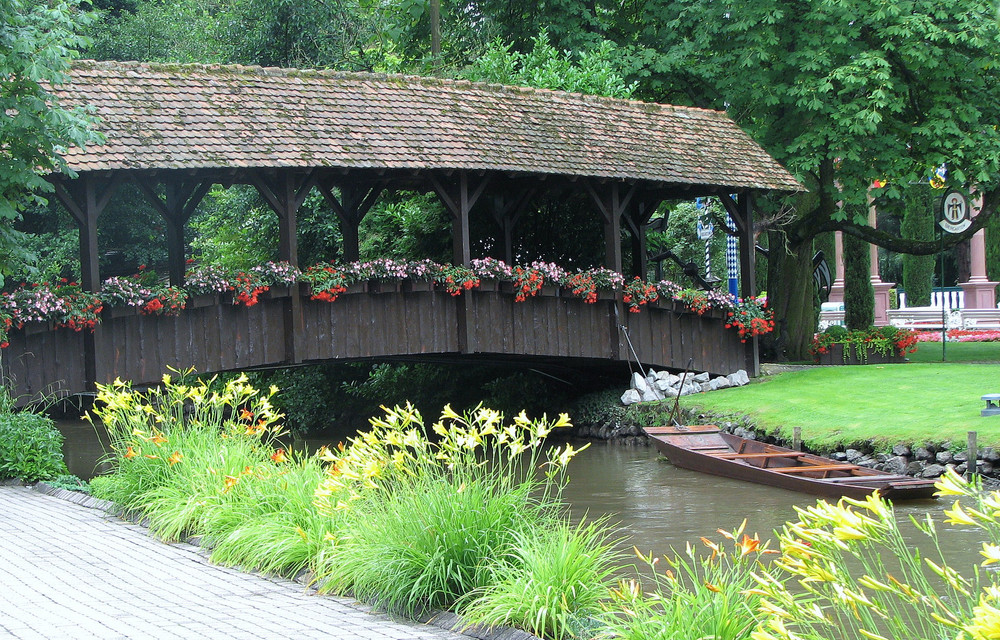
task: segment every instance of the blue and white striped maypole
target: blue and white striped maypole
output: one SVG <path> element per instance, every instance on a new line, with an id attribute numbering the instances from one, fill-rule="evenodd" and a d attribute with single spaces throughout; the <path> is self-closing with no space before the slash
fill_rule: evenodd
<path id="1" fill-rule="evenodd" d="M 728 274 L 728 288 L 731 295 L 735 298 L 739 298 L 738 281 L 739 276 L 738 269 L 738 259 L 737 238 L 731 235 L 727 235 L 726 252 L 726 258 Z M 734 228 L 734 224 L 727 210 L 726 217 L 726 224 L 729 229 Z"/>

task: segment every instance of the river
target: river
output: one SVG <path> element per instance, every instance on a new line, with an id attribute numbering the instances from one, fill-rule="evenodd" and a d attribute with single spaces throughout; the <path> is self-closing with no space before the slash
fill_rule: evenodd
<path id="1" fill-rule="evenodd" d="M 682 551 L 686 542 L 696 543 L 703 536 L 718 540 L 717 529 L 734 530 L 746 517 L 748 534 L 758 533 L 762 540 L 772 538 L 773 531 L 795 516 L 794 507 L 815 504 L 815 499 L 804 494 L 712 476 L 677 468 L 659 458 L 653 447 L 626 447 L 596 442 L 572 460 L 569 469 L 570 481 L 564 493 L 575 518 L 607 516 L 616 524 L 624 549 L 634 546 L 644 553 L 666 554 L 673 548 Z M 89 423 L 76 420 L 59 420 L 57 425 L 66 438 L 64 449 L 70 472 L 84 478 L 93 476 L 104 450 L 97 432 Z M 938 530 L 948 530 L 942 539 L 946 553 L 962 567 L 980 561 L 979 551 L 984 538 L 978 530 L 941 526 Z M 906 534 L 917 545 L 923 538 L 908 521 L 910 515 L 921 518 L 929 511 L 941 523 L 943 510 L 952 504 L 948 499 L 900 502 L 895 508 Z M 295 445 L 314 447 L 336 441 L 310 439 Z"/>

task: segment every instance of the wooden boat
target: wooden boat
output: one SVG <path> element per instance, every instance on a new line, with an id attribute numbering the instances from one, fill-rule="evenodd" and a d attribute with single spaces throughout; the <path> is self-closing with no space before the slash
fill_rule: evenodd
<path id="1" fill-rule="evenodd" d="M 658 450 L 675 466 L 720 476 L 758 483 L 830 498 L 850 497 L 860 499 L 876 491 L 883 497 L 895 500 L 931 498 L 935 492 L 934 481 L 893 474 L 769 444 L 742 438 L 724 432 L 712 425 L 649 427 L 644 430 Z"/>

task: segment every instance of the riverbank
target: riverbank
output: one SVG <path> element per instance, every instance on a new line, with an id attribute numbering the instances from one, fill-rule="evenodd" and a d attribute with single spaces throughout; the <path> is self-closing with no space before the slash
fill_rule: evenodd
<path id="1" fill-rule="evenodd" d="M 967 433 L 976 430 L 978 443 L 976 469 L 984 477 L 1000 481 L 1000 417 L 980 415 L 980 395 L 1000 391 L 994 382 L 1000 379 L 1000 364 L 923 363 L 893 365 L 824 367 L 801 365 L 765 366 L 765 374 L 747 386 L 685 396 L 680 399 L 681 422 L 692 424 L 715 424 L 740 436 L 786 445 L 791 443 L 796 426 L 801 430 L 802 449 L 854 464 L 924 478 L 938 477 L 951 465 L 959 474 L 968 470 Z M 628 446 L 646 445 L 641 427 L 668 424 L 676 399 L 621 406 L 619 389 L 582 398 L 572 412 L 577 437 L 607 440 Z"/>

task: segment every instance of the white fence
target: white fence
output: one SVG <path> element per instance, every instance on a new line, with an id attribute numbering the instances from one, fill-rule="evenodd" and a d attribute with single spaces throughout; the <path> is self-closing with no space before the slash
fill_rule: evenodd
<path id="1" fill-rule="evenodd" d="M 964 292 L 961 288 L 955 287 L 949 288 L 936 288 L 932 290 L 930 305 L 917 308 L 935 308 L 940 310 L 943 302 L 946 309 L 964 309 Z M 898 297 L 899 301 L 899 309 L 908 309 L 907 298 L 905 291 L 899 291 Z"/>

